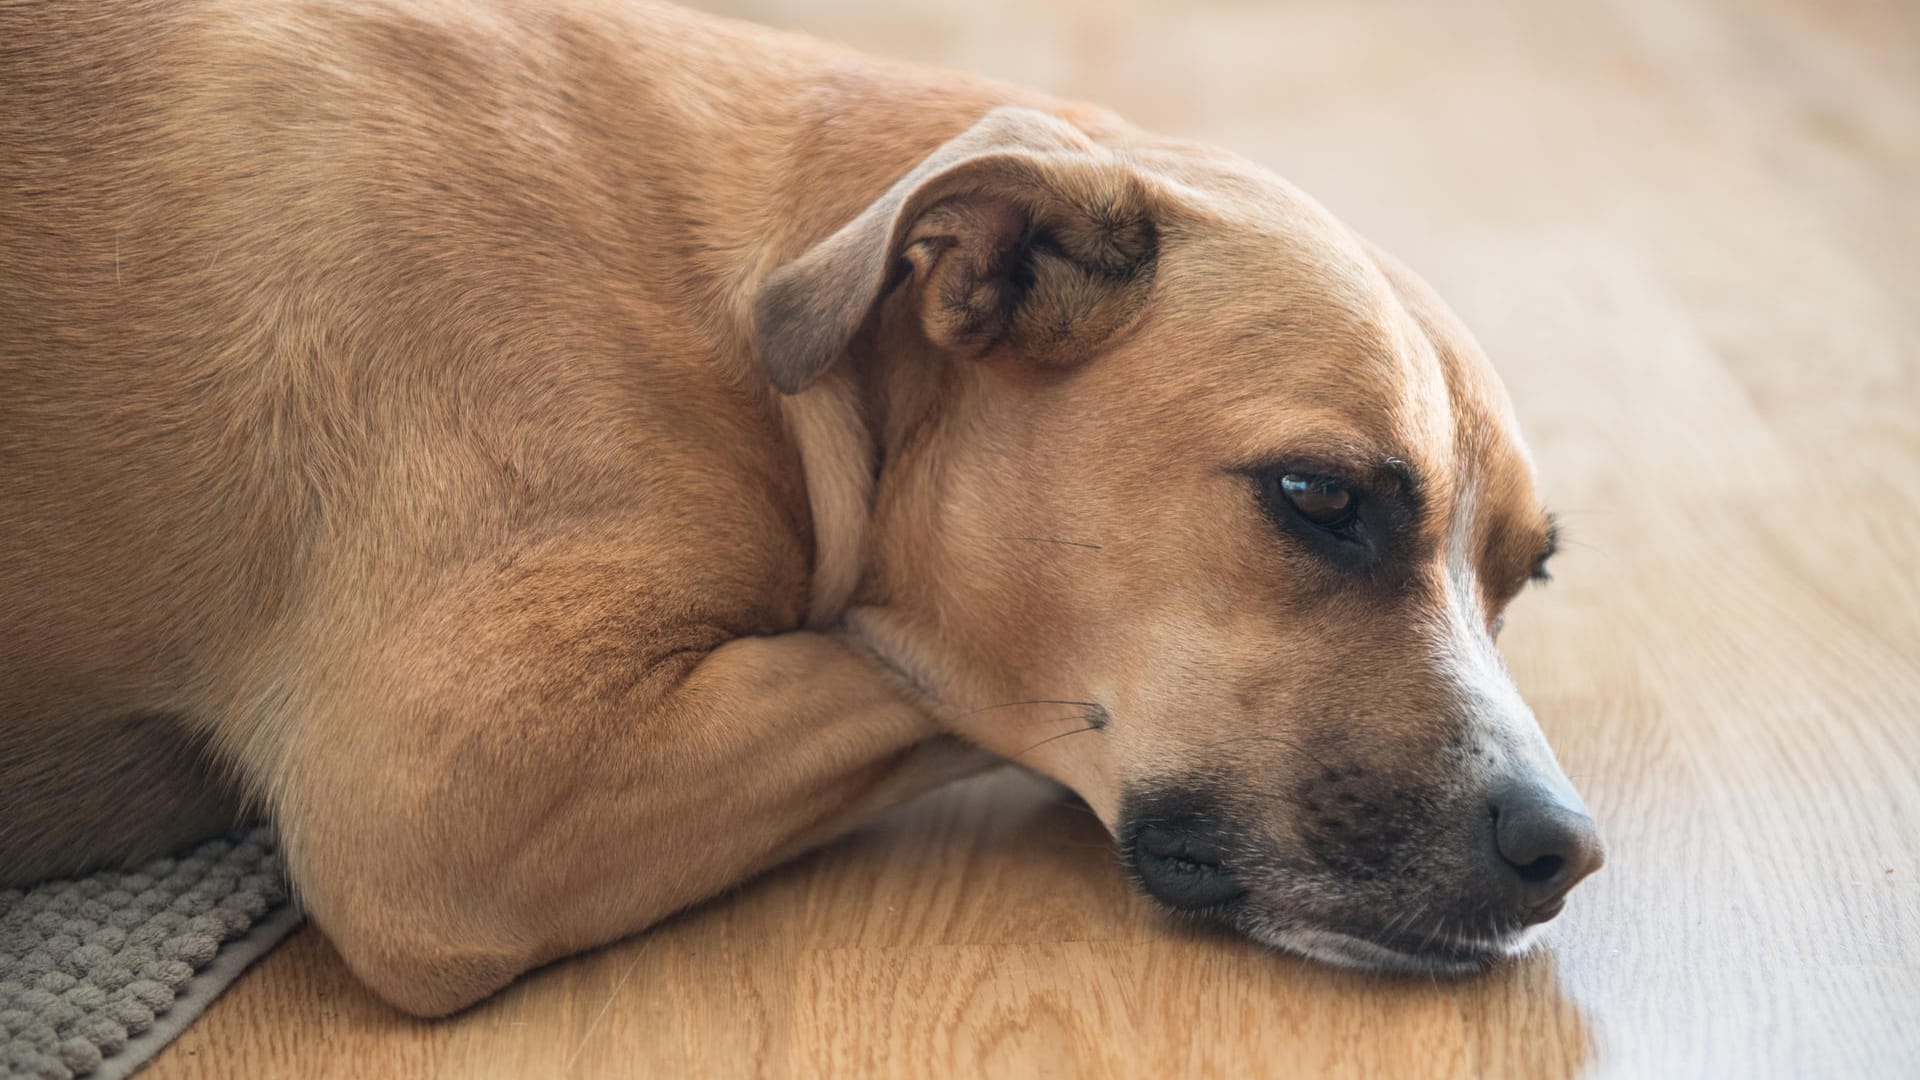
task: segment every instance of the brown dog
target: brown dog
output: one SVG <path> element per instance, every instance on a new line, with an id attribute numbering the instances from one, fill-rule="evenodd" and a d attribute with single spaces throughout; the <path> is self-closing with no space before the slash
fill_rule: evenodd
<path id="1" fill-rule="evenodd" d="M 277 821 L 305 906 L 361 977 L 397 1006 L 428 1015 L 464 1007 L 540 962 L 630 933 L 970 764 L 960 741 L 1026 762 L 1076 789 L 1118 836 L 1126 863 L 1153 896 L 1334 963 L 1452 971 L 1516 950 L 1601 857 L 1592 829 L 1492 648 L 1500 612 L 1550 555 L 1554 541 L 1502 390 L 1474 344 L 1424 286 L 1281 181 L 1233 155 L 1136 131 L 1110 115 L 642 2 L 65 2 L 0 9 L 0 882 L 159 853 L 257 806 Z"/>

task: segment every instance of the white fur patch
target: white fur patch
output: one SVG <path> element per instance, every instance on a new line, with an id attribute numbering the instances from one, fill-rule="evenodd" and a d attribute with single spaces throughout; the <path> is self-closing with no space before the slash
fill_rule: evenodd
<path id="1" fill-rule="evenodd" d="M 1251 934 L 1264 944 L 1338 967 L 1368 971 L 1392 971 L 1449 974 L 1469 973 L 1482 966 L 1478 962 L 1404 953 L 1361 938 L 1336 931 L 1304 928 L 1266 930 L 1255 928 Z M 1494 957 L 1514 958 L 1526 954 L 1538 941 L 1542 927 L 1536 925 L 1492 939 L 1465 939 L 1450 937 L 1435 944 L 1457 947 L 1464 946 L 1485 951 L 1490 959 Z"/>
<path id="2" fill-rule="evenodd" d="M 1471 729 L 1495 756 L 1491 764 L 1475 754 L 1475 781 L 1484 781 L 1498 774 L 1547 771 L 1567 785 L 1531 710 L 1522 698 L 1496 648 L 1482 603 L 1475 557 L 1474 531 L 1475 489 L 1471 486 L 1462 488 L 1447 541 L 1447 613 L 1439 632 L 1439 669 L 1457 687 L 1459 706 L 1470 719 Z"/>

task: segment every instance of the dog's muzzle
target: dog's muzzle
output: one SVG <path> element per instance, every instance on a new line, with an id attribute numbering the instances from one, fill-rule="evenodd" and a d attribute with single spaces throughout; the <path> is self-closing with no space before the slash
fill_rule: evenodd
<path id="1" fill-rule="evenodd" d="M 1602 865 L 1605 856 L 1593 821 L 1582 808 L 1539 781 L 1512 779 L 1494 785 L 1464 828 L 1436 822 L 1432 835 L 1445 838 L 1463 871 L 1450 874 L 1442 896 L 1418 880 L 1377 907 L 1401 910 L 1351 910 L 1336 916 L 1264 909 L 1264 893 L 1291 894 L 1311 887 L 1310 875 L 1275 869 L 1235 840 L 1234 828 L 1221 814 L 1186 807 L 1209 805 L 1203 798 L 1161 791 L 1127 816 L 1120 831 L 1121 854 L 1142 890 L 1172 910 L 1216 919 L 1270 944 L 1342 966 L 1379 970 L 1468 971 L 1527 948 L 1538 925 L 1558 915 L 1570 890 Z M 1260 882 L 1282 879 L 1279 889 L 1261 889 Z M 1348 893 L 1336 875 L 1330 893 Z"/>

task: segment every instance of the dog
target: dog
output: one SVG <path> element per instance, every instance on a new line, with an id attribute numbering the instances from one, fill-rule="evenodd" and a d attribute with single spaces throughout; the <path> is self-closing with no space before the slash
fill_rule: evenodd
<path id="1" fill-rule="evenodd" d="M 1494 650 L 1503 610 L 1554 554 L 1555 534 L 1503 387 L 1470 336 L 1423 282 L 1280 179 L 1231 153 L 1141 131 L 1105 111 L 639 0 L 366 0 L 303 6 L 270 0 L 54 1 L 0 9 L 0 878 L 12 884 L 160 854 L 256 812 L 275 822 L 303 905 L 360 979 L 399 1009 L 438 1016 L 479 1001 L 533 966 L 632 933 L 951 777 L 1009 757 L 1072 788 L 1112 831 L 1126 873 L 1157 901 L 1306 956 L 1359 968 L 1466 972 L 1520 951 L 1604 856 L 1595 829 Z"/>

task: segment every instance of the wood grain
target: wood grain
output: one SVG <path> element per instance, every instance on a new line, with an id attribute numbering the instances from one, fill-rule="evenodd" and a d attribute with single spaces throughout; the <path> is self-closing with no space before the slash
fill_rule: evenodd
<path id="1" fill-rule="evenodd" d="M 1394 1075 L 1451 1077 L 1920 1075 L 1920 255 L 1920 7 L 1867 0 L 1533 0 L 1156 4 L 1138 0 L 835 0 L 741 0 L 726 9 L 893 55 L 970 69 L 1111 105 L 1145 124 L 1222 142 L 1276 168 L 1429 277 L 1472 325 L 1505 374 L 1572 542 L 1551 586 L 1517 605 L 1502 642 L 1518 679 L 1607 831 L 1611 858 L 1528 961 L 1464 983 L 1341 974 L 1162 920 L 1124 888 L 1097 822 L 1042 783 L 1008 774 L 961 787 L 639 938 L 533 974 L 496 999 L 446 1023 L 412 1022 L 370 1000 L 319 936 L 307 930 L 249 974 L 152 1067 L 151 1077 Z"/>

